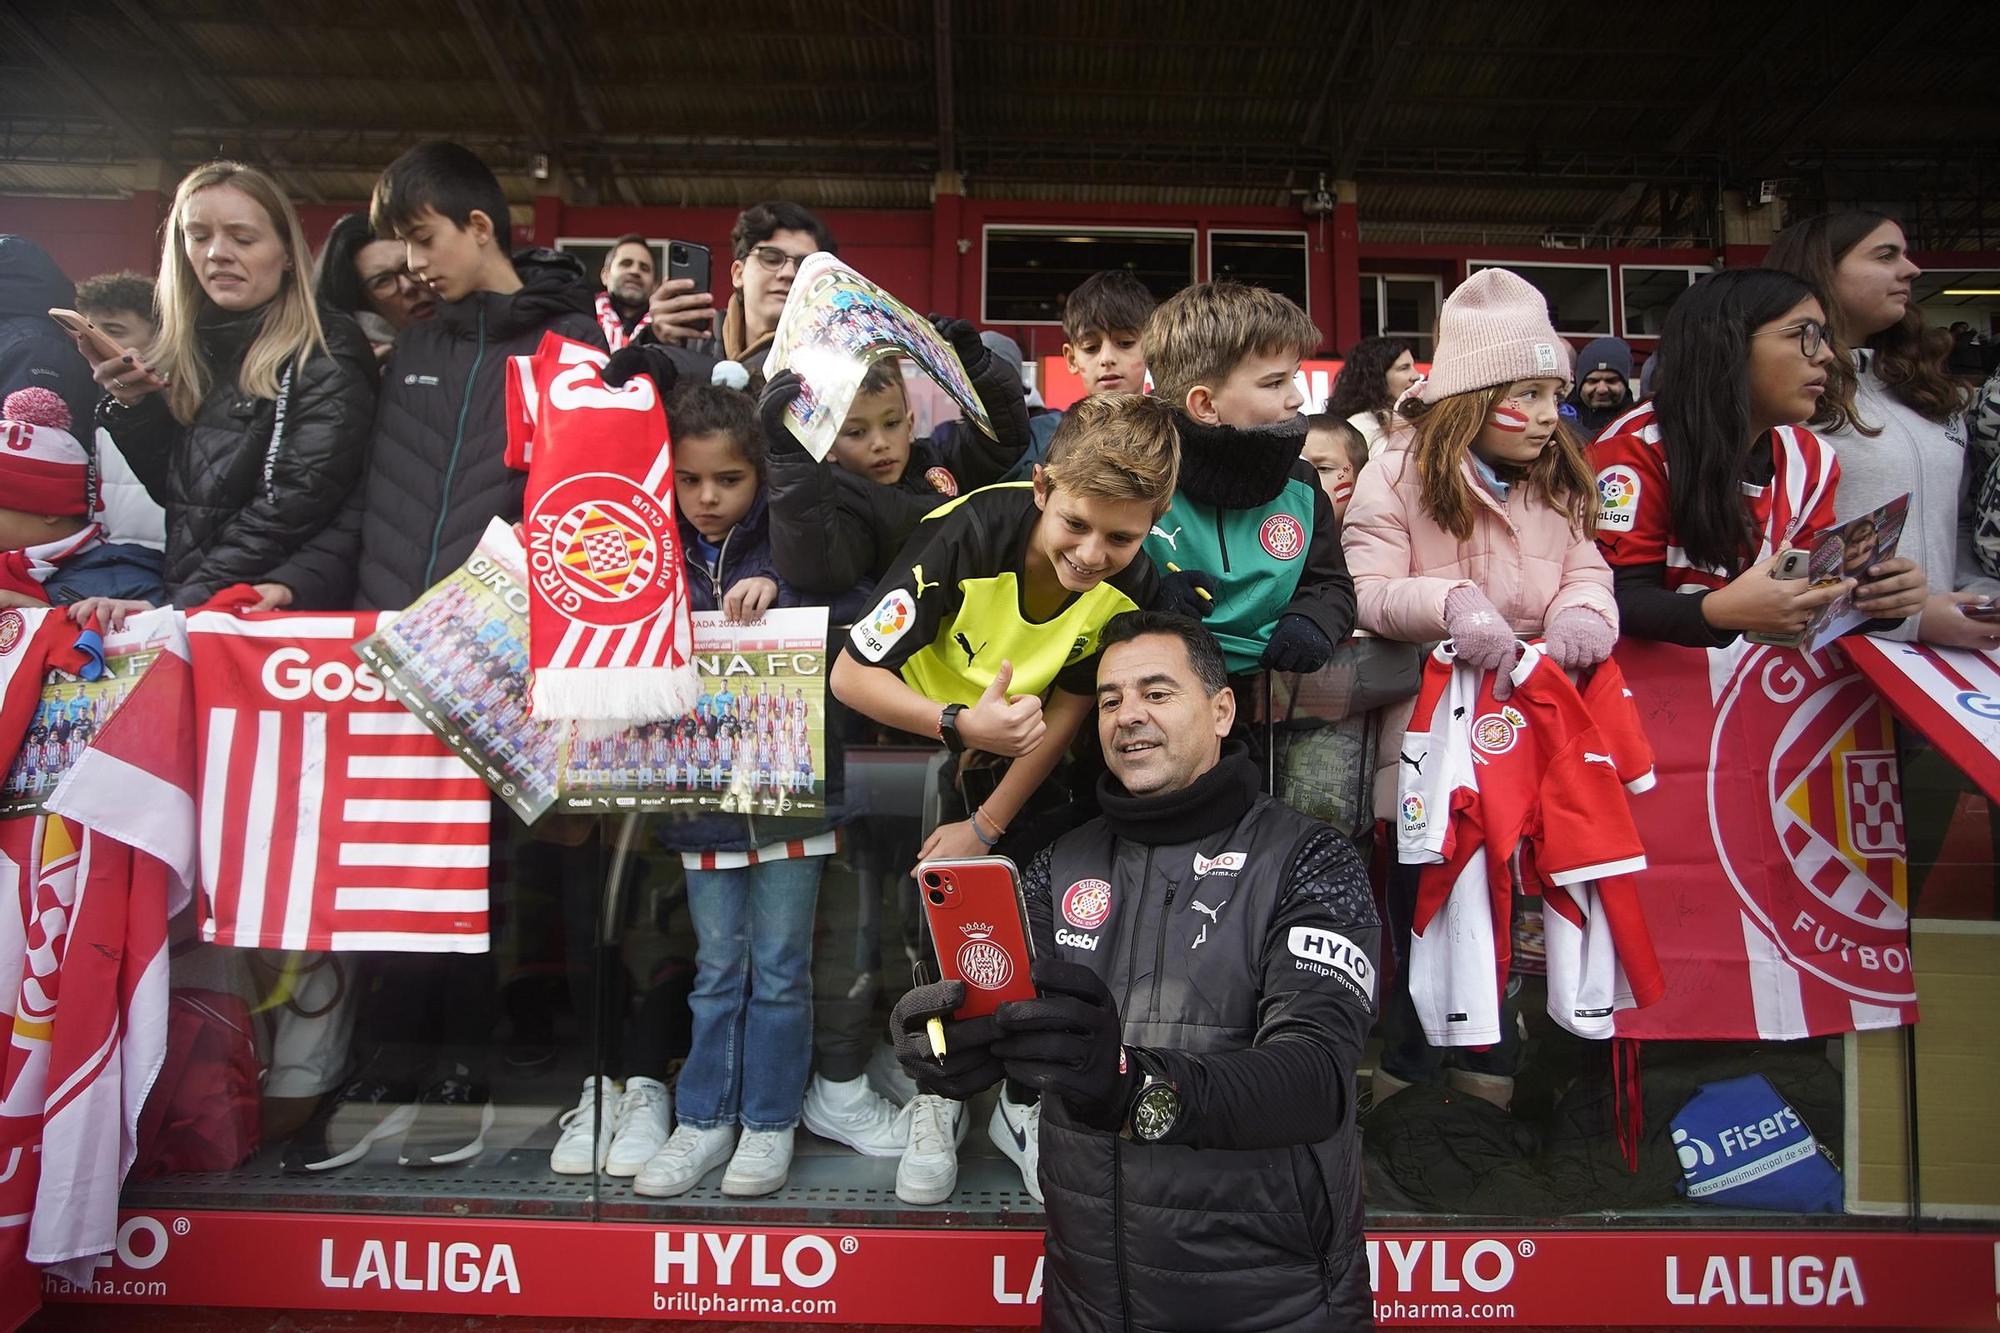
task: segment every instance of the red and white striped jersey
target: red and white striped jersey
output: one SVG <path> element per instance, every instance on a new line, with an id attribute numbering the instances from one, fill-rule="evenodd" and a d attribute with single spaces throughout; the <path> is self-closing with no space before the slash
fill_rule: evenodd
<path id="1" fill-rule="evenodd" d="M 388 694 L 352 650 L 383 618 L 373 614 L 305 614 L 243 617 L 207 611 L 188 618 L 196 706 L 203 938 L 232 946 L 296 949 L 480 952 L 487 948 L 489 799 L 482 780 Z"/>
<path id="2" fill-rule="evenodd" d="M 1677 542 L 1673 529 L 1665 451 L 1653 404 L 1649 401 L 1610 424 L 1589 449 L 1600 498 L 1596 536 L 1607 562 L 1615 566 L 1664 564 L 1667 588 L 1710 589 L 1723 587 L 1731 577 L 1722 570 L 1695 566 Z M 1759 545 L 1752 564 L 1834 525 L 1839 468 L 1833 447 L 1802 426 L 1781 426 L 1772 432 L 1774 476 L 1766 486 L 1739 483 Z"/>
<path id="3" fill-rule="evenodd" d="M 1514 690 L 1504 702 L 1493 697 L 1497 674 L 1457 666 L 1446 644 L 1431 655 L 1404 744 L 1400 766 L 1398 840 L 1400 860 L 1422 865 L 1410 952 L 1409 990 L 1430 1043 L 1440 1046 L 1485 1046 L 1500 1040 L 1500 993 L 1511 961 L 1511 863 L 1518 851 L 1525 886 L 1569 888 L 1642 869 L 1646 859 L 1609 746 L 1567 676 L 1530 643 L 1511 675 Z M 1552 988 L 1557 969 L 1555 923 L 1549 922 Z"/>

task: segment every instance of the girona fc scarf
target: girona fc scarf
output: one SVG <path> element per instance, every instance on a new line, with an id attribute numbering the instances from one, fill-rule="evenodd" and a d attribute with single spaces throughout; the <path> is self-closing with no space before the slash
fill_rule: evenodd
<path id="1" fill-rule="evenodd" d="M 681 717 L 700 690 L 691 658 L 692 634 L 673 506 L 671 454 L 665 419 L 653 380 L 641 374 L 615 390 L 602 383 L 603 352 L 550 332 L 531 356 L 514 357 L 507 380 L 510 466 L 528 471 L 524 524 L 530 600 L 531 707 L 538 717 L 622 725 Z"/>
<path id="2" fill-rule="evenodd" d="M 1917 1000 L 1911 968 L 1902 808 L 1893 725 L 1883 701 L 1837 646 L 1816 654 L 1739 643 L 1727 649 L 1703 650 L 1626 639 L 1615 655 L 1656 749 L 1658 786 L 1631 806 L 1650 861 L 1635 883 L 1667 989 L 1660 1003 L 1616 1013 L 1618 1036 L 1662 1039 L 1793 1039 L 1916 1022 Z"/>

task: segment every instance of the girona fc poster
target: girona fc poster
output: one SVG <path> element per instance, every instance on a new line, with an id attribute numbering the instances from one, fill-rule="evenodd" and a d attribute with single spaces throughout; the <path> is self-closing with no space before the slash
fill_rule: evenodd
<path id="1" fill-rule="evenodd" d="M 203 938 L 230 946 L 296 949 L 482 952 L 488 947 L 487 882 L 490 808 L 483 781 L 386 692 L 380 679 L 355 656 L 355 643 L 378 628 L 379 616 L 346 614 L 247 616 L 205 611 L 187 619 L 194 690 Z"/>
<path id="2" fill-rule="evenodd" d="M 1659 787 L 1632 807 L 1650 862 L 1636 881 L 1668 990 L 1659 1004 L 1617 1014 L 1618 1036 L 1667 1039 L 1788 1039 L 1907 1024 L 1918 1018 L 1909 949 L 1903 820 L 1891 716 L 1871 685 L 1836 648 L 1815 654 L 1746 644 L 1710 651 L 1625 640 L 1615 653 L 1656 750 Z"/>

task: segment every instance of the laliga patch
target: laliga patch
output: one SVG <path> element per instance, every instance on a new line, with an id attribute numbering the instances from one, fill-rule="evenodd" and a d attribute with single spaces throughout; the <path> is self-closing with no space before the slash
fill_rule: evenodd
<path id="1" fill-rule="evenodd" d="M 1612 531 L 1630 531 L 1635 524 L 1642 487 L 1641 479 L 1632 469 L 1624 465 L 1611 465 L 1597 473 L 1596 483 L 1600 501 L 1598 527 Z"/>
<path id="2" fill-rule="evenodd" d="M 1247 854 L 1239 851 L 1225 851 L 1212 858 L 1195 853 L 1192 860 L 1193 873 L 1198 880 L 1212 873 L 1234 875 L 1240 872 L 1246 864 Z"/>
<path id="3" fill-rule="evenodd" d="M 1490 424 L 1496 429 L 1509 434 L 1524 434 L 1530 424 L 1526 415 L 1512 405 L 1519 400 L 1510 399 L 1494 407 L 1490 415 Z"/>
<path id="4" fill-rule="evenodd" d="M 899 588 L 886 593 L 871 612 L 853 625 L 850 631 L 850 639 L 863 659 L 879 664 L 889 651 L 908 631 L 914 621 L 915 601 L 908 590 Z"/>
<path id="5" fill-rule="evenodd" d="M 1372 1000 L 1375 992 L 1375 968 L 1364 951 L 1338 932 L 1310 926 L 1293 926 L 1288 933 L 1288 949 L 1299 961 L 1294 967 L 1325 977 L 1343 978 Z"/>
<path id="6" fill-rule="evenodd" d="M 1408 832 L 1421 832 L 1427 827 L 1426 810 L 1425 804 L 1421 796 L 1415 793 L 1411 793 L 1404 796 L 1400 804 L 1400 815 L 1402 826 Z"/>
<path id="7" fill-rule="evenodd" d="M 1261 527 L 1259 536 L 1262 547 L 1274 559 L 1288 561 L 1298 557 L 1304 551 L 1306 542 L 1303 527 L 1297 518 L 1288 514 L 1276 514 L 1266 519 Z"/>
<path id="8" fill-rule="evenodd" d="M 1498 712 L 1482 715 L 1475 720 L 1472 730 L 1472 740 L 1475 747 L 1486 754 L 1495 755 L 1503 754 L 1514 747 L 1526 725 L 1524 716 L 1512 706 L 1504 706 Z"/>
<path id="9" fill-rule="evenodd" d="M 1063 895 L 1061 909 L 1064 919 L 1075 929 L 1093 931 L 1100 928 L 1108 918 L 1111 908 L 1111 886 L 1102 879 L 1091 878 L 1077 881 L 1070 886 Z"/>
<path id="10" fill-rule="evenodd" d="M 934 466 L 926 470 L 924 476 L 926 481 L 934 490 L 947 497 L 957 497 L 960 492 L 959 485 L 954 475 L 947 469 L 941 466 Z"/>

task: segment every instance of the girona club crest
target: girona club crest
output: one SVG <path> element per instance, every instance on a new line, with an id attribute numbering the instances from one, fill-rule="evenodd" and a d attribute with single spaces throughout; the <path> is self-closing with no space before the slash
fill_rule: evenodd
<path id="1" fill-rule="evenodd" d="M 570 595 L 559 599 L 567 613 L 579 621 L 605 628 L 642 621 L 659 610 L 673 589 L 676 554 L 671 520 L 663 504 L 627 479 L 607 472 L 570 477 L 541 496 L 526 520 L 529 562 L 546 586 L 552 582 Z"/>
<path id="2" fill-rule="evenodd" d="M 959 974 L 966 986 L 985 991 L 1000 991 L 1012 980 L 1014 969 L 1013 961 L 1007 951 L 990 939 L 990 929 L 978 924 L 962 927 L 967 937 L 957 950 L 956 961 Z"/>
<path id="3" fill-rule="evenodd" d="M 1891 717 L 1864 678 L 1838 657 L 1766 648 L 1744 653 L 1719 693 L 1711 754 L 1769 755 L 1767 764 L 1714 763 L 1708 775 L 1708 813 L 1726 873 L 1742 900 L 1746 914 L 1794 965 L 1870 1004 L 1905 1004 L 1914 1000 L 1907 934 L 1907 875 L 1902 807 Z"/>

